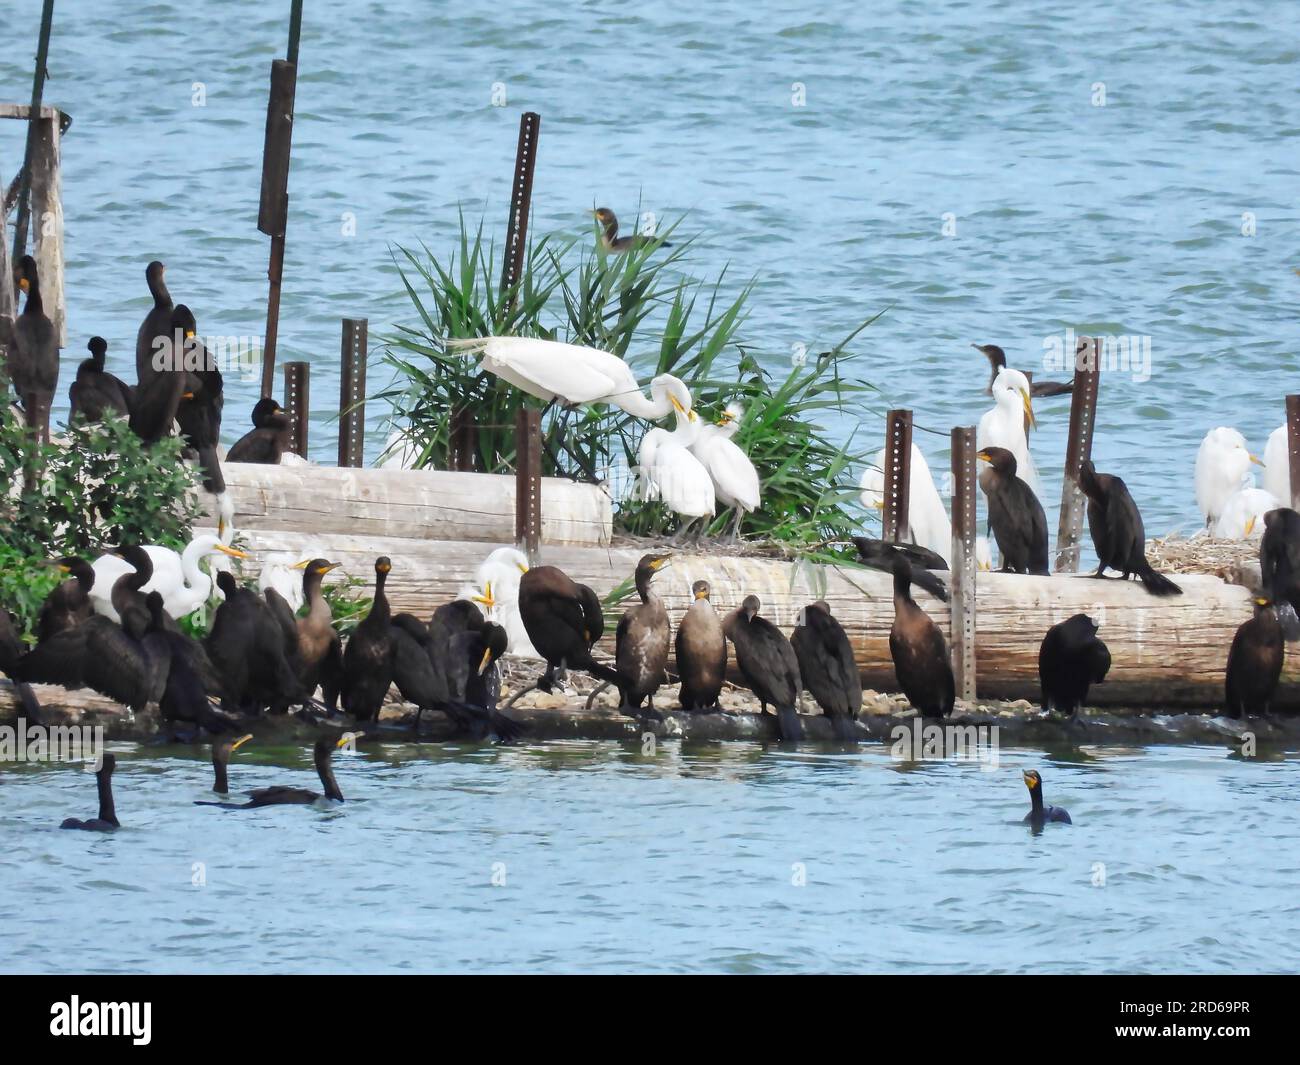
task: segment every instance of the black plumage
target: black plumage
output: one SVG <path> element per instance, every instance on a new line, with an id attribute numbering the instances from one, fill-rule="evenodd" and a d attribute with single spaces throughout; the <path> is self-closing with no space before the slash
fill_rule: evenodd
<path id="1" fill-rule="evenodd" d="M 998 447 L 987 447 L 977 453 L 977 458 L 989 466 L 979 474 L 979 482 L 988 502 L 988 521 L 1002 557 L 1002 572 L 1043 575 L 1049 574 L 1047 521 L 1043 507 L 1027 483 L 1016 476 L 1016 459 L 1009 450 Z"/>
<path id="2" fill-rule="evenodd" d="M 1268 714 L 1279 680 L 1285 657 L 1284 635 L 1271 599 L 1265 595 L 1254 598 L 1254 616 L 1237 628 L 1228 657 L 1225 679 L 1225 714 L 1231 718 L 1254 717 Z"/>
<path id="3" fill-rule="evenodd" d="M 161 353 L 170 352 L 174 327 L 172 319 L 173 302 L 165 282 L 165 265 L 156 260 L 149 263 L 146 269 L 146 280 L 154 302 L 138 330 L 135 355 L 137 383 L 142 386 L 151 381 L 155 374 L 155 357 Z"/>
<path id="4" fill-rule="evenodd" d="M 622 682 L 618 672 L 593 658 L 591 649 L 604 633 L 603 611 L 599 598 L 592 589 L 574 581 L 555 566 L 531 567 L 521 578 L 518 600 L 521 618 L 532 646 L 546 661 L 548 667 L 536 686 L 547 692 L 552 691 L 558 671 L 568 668 L 580 669 L 617 686 Z"/>
<path id="5" fill-rule="evenodd" d="M 97 817 L 83 821 L 75 818 L 67 818 L 61 823 L 60 828 L 67 829 L 106 832 L 113 831 L 120 827 L 116 813 L 111 781 L 116 762 L 115 756 L 111 753 L 104 753 L 101 757 L 100 764 L 95 774 L 97 787 L 99 811 Z"/>
<path id="6" fill-rule="evenodd" d="M 392 561 L 386 556 L 380 556 L 375 563 L 375 589 L 370 611 L 353 632 L 344 651 L 341 696 L 343 710 L 361 721 L 376 721 L 393 678 L 394 664 L 394 650 L 391 632 L 391 612 L 384 589 Z"/>
<path id="7" fill-rule="evenodd" d="M 1260 543 L 1260 564 L 1263 591 L 1272 602 L 1282 625 L 1285 638 L 1289 640 L 1300 638 L 1300 531 L 1300 514 L 1290 508 L 1280 508 L 1267 512 L 1264 516 L 1265 529 Z"/>
<path id="8" fill-rule="evenodd" d="M 991 371 L 989 382 L 984 393 L 992 395 L 992 388 L 998 374 L 1007 364 L 1007 359 L 1004 351 L 1000 346 L 991 344 L 982 345 L 971 343 L 972 347 L 982 352 L 989 360 Z M 1032 397 L 1050 397 L 1073 394 L 1073 381 L 1065 382 L 1046 380 L 1036 380 L 1031 382 L 1030 391 Z"/>
<path id="9" fill-rule="evenodd" d="M 22 405 L 27 424 L 43 441 L 48 441 L 50 412 L 57 385 L 59 369 L 59 343 L 57 331 L 44 311 L 36 262 L 32 256 L 24 255 L 18 264 L 19 288 L 27 294 L 24 307 L 14 320 L 10 334 L 5 370 Z"/>
<path id="10" fill-rule="evenodd" d="M 1046 634 L 1040 646 L 1038 662 L 1043 711 L 1055 710 L 1074 716 L 1085 702 L 1091 685 L 1104 681 L 1111 664 L 1109 651 L 1104 642 L 1097 637 L 1099 626 L 1088 615 L 1080 613 L 1052 626 Z"/>
<path id="11" fill-rule="evenodd" d="M 224 571 L 217 574 L 217 585 L 225 598 L 214 614 L 211 629 L 204 643 L 205 649 L 222 681 L 223 706 L 227 711 L 243 714 L 254 714 L 266 709 L 279 714 L 302 697 L 300 685 L 290 663 L 291 648 L 286 646 L 286 633 L 282 624 L 263 597 L 239 584 L 232 574 Z"/>
<path id="12" fill-rule="evenodd" d="M 198 338 L 194 316 L 185 304 L 175 306 L 173 320 L 183 332 L 185 366 L 189 378 L 176 411 L 176 419 L 182 436 L 199 463 L 205 490 L 217 494 L 225 491 L 226 487 L 217 451 L 221 437 L 221 422 L 224 403 L 223 378 L 215 359 Z"/>
<path id="13" fill-rule="evenodd" d="M 227 461 L 263 464 L 279 464 L 284 453 L 289 447 L 291 426 L 287 412 L 272 398 L 262 397 L 254 406 L 252 413 L 253 429 L 234 444 L 227 453 Z"/>
<path id="14" fill-rule="evenodd" d="M 817 601 L 804 609 L 801 622 L 793 631 L 790 639 L 796 654 L 802 681 L 830 721 L 836 740 L 855 743 L 858 739 L 855 723 L 862 704 L 861 676 L 847 635 L 825 601 Z"/>
<path id="15" fill-rule="evenodd" d="M 626 236 L 619 236 L 619 222 L 613 211 L 607 208 L 598 208 L 591 212 L 600 227 L 599 243 L 603 251 L 618 254 L 645 247 L 671 247 L 670 243 L 657 237 L 641 234 Z"/>
<path id="16" fill-rule="evenodd" d="M 654 695 L 665 680 L 670 644 L 670 629 L 667 611 L 661 598 L 652 588 L 653 576 L 670 561 L 668 555 L 651 553 L 641 558 L 635 571 L 634 581 L 640 602 L 625 610 L 616 629 L 615 667 L 619 676 L 620 708 L 625 712 L 640 713 L 644 702 L 648 713 L 654 714 L 653 701 Z"/>
<path id="17" fill-rule="evenodd" d="M 728 615 L 723 625 L 724 633 L 733 644 L 737 666 L 746 683 L 759 699 L 761 712 L 765 713 L 769 704 L 776 710 L 781 739 L 792 742 L 804 738 L 796 703 L 803 686 L 798 659 L 790 642 L 774 624 L 759 615 L 761 603 L 757 596 L 749 595 L 744 600 L 741 607 Z"/>
<path id="18" fill-rule="evenodd" d="M 1031 811 L 1023 818 L 1023 823 L 1030 824 L 1037 832 L 1047 823 L 1072 823 L 1069 813 L 1062 807 L 1045 805 L 1043 799 L 1042 778 L 1036 770 L 1025 770 L 1022 775 L 1031 797 Z"/>
<path id="19" fill-rule="evenodd" d="M 911 597 L 912 570 L 907 560 L 900 555 L 894 561 L 893 573 L 895 618 L 890 632 L 889 645 L 897 679 L 909 702 L 925 717 L 943 717 L 951 713 L 955 700 L 955 682 L 945 640 L 939 628 Z"/>
<path id="20" fill-rule="evenodd" d="M 140 377 L 134 392 L 130 414 L 130 428 L 146 444 L 151 444 L 171 434 L 182 401 L 192 395 L 193 379 L 184 366 L 184 334 L 186 320 L 173 309 L 171 320 L 171 333 L 155 340 L 159 347 L 148 373 Z"/>
<path id="21" fill-rule="evenodd" d="M 1144 525 L 1139 511 L 1123 480 L 1116 476 L 1097 473 L 1091 460 L 1085 460 L 1081 466 L 1078 484 L 1088 499 L 1087 513 L 1090 532 L 1099 561 L 1095 576 L 1101 578 L 1107 568 L 1120 571 L 1124 580 L 1135 574 L 1151 594 L 1159 596 L 1181 594 L 1181 588 L 1168 578 L 1154 570 L 1146 558 Z"/>
<path id="22" fill-rule="evenodd" d="M 949 601 L 949 593 L 943 581 L 931 571 L 948 571 L 947 561 L 932 551 L 918 545 L 891 542 L 867 537 L 856 536 L 852 538 L 862 562 L 869 567 L 888 573 L 893 573 L 895 559 L 901 556 L 908 561 L 913 583 L 944 603 Z"/>
<path id="23" fill-rule="evenodd" d="M 78 418 L 89 423 L 101 422 L 108 414 L 124 417 L 129 416 L 133 389 L 105 368 L 107 342 L 100 336 L 90 338 L 87 346 L 91 353 L 91 358 L 83 360 L 79 365 L 75 379 L 69 390 L 69 423 Z"/>
<path id="24" fill-rule="evenodd" d="M 36 630 L 38 642 L 43 641 L 62 631 L 90 618 L 94 612 L 89 593 L 95 583 L 95 570 L 85 559 L 69 556 L 59 560 L 57 565 L 61 573 L 68 575 L 46 596 L 38 617 Z"/>
<path id="25" fill-rule="evenodd" d="M 314 744 L 313 761 L 323 788 L 323 795 L 309 789 L 292 786 L 275 786 L 253 790 L 248 793 L 248 801 L 241 803 L 224 802 L 207 800 L 196 800 L 195 805 L 214 806 L 226 809 L 250 809 L 273 805 L 308 805 L 324 798 L 340 803 L 345 801 L 333 772 L 332 759 L 334 751 L 364 736 L 363 732 L 345 733 L 340 738 L 320 737 Z"/>

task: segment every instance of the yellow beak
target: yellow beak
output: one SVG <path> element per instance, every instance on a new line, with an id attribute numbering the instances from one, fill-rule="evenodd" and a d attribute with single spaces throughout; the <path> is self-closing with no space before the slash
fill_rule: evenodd
<path id="1" fill-rule="evenodd" d="M 491 650 L 485 650 L 477 670 L 478 674 L 482 675 L 490 665 L 491 661 Z"/>
<path id="2" fill-rule="evenodd" d="M 521 563 L 517 563 L 518 568 L 521 573 L 527 573 L 529 570 L 529 566 L 525 564 Z"/>
<path id="3" fill-rule="evenodd" d="M 234 741 L 231 746 L 231 750 L 232 752 L 253 738 L 253 734 L 245 734 Z"/>
<path id="4" fill-rule="evenodd" d="M 188 339 L 195 337 L 195 332 L 192 330 L 187 330 L 185 333 L 185 337 Z"/>
<path id="5" fill-rule="evenodd" d="M 216 544 L 216 550 L 231 557 L 242 559 L 247 559 L 250 557 L 248 553 L 242 551 L 228 546 L 224 544 Z"/>
<path id="6" fill-rule="evenodd" d="M 675 396 L 670 395 L 669 398 L 670 402 L 675 410 L 679 413 L 687 414 L 687 409 L 683 405 Z"/>
<path id="7" fill-rule="evenodd" d="M 476 595 L 471 597 L 473 601 L 481 604 L 491 610 L 495 605 L 495 600 L 492 594 L 492 586 L 490 581 L 485 585 L 485 591 L 484 595 Z"/>
<path id="8" fill-rule="evenodd" d="M 1250 462 L 1257 465 L 1264 466 L 1265 464 L 1259 457 L 1252 453 L 1249 456 Z"/>
<path id="9" fill-rule="evenodd" d="M 1022 390 L 1022 403 L 1024 412 L 1030 426 L 1036 428 L 1036 420 L 1033 413 L 1032 404 L 1032 400 L 1030 392 L 1026 390 Z"/>
<path id="10" fill-rule="evenodd" d="M 297 570 L 305 569 L 310 563 L 312 559 L 305 559 L 293 565 L 290 568 Z"/>
<path id="11" fill-rule="evenodd" d="M 1245 528 L 1245 536 L 1249 537 L 1256 523 L 1255 517 L 1251 516 L 1247 521 Z"/>

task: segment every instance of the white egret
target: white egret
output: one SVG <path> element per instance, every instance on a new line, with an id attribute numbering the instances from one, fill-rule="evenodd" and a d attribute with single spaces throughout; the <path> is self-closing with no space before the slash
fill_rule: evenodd
<path id="1" fill-rule="evenodd" d="M 675 410 L 681 412 L 691 408 L 690 394 L 685 384 L 671 374 L 661 374 L 650 382 L 651 397 L 647 399 L 630 367 L 621 357 L 597 349 L 534 338 L 504 336 L 446 340 L 448 350 L 468 356 L 482 355 L 482 368 L 543 401 L 558 400 L 567 405 L 612 404 L 635 416 L 650 420 L 662 418 Z"/>
<path id="2" fill-rule="evenodd" d="M 475 602 L 485 613 L 487 619 L 500 625 L 506 630 L 508 638 L 508 653 L 517 657 L 540 658 L 528 637 L 519 608 L 518 597 L 521 578 L 528 570 L 528 559 L 524 553 L 514 548 L 504 547 L 493 550 L 476 570 L 473 583 L 462 587 L 461 597 Z"/>
<path id="3" fill-rule="evenodd" d="M 686 520 L 676 536 L 680 537 L 698 519 L 706 519 L 714 515 L 716 503 L 713 482 L 707 469 L 689 450 L 699 435 L 699 418 L 693 410 L 676 413 L 676 428 L 671 432 L 661 428 L 651 429 L 642 440 L 639 451 L 640 479 L 643 500 L 662 500 L 670 510 Z"/>
<path id="4" fill-rule="evenodd" d="M 175 619 L 193 613 L 208 600 L 213 590 L 213 578 L 198 567 L 200 559 L 219 553 L 241 559 L 249 556 L 221 542 L 217 536 L 206 534 L 193 539 L 180 555 L 171 549 L 156 545 L 148 545 L 143 548 L 153 562 L 154 574 L 141 590 L 146 593 L 157 590 L 163 597 L 164 610 Z M 121 620 L 111 602 L 112 587 L 116 580 L 134 569 L 129 563 L 115 555 L 105 555 L 91 563 L 96 575 L 90 594 L 95 611 L 115 621 Z"/>
<path id="5" fill-rule="evenodd" d="M 991 571 L 993 567 L 993 559 L 990 544 L 988 538 L 984 536 L 977 536 L 975 544 L 975 552 L 977 569 L 983 571 Z"/>
<path id="6" fill-rule="evenodd" d="M 1042 487 L 1028 447 L 1026 421 L 1031 426 L 1035 424 L 1029 381 L 1022 372 L 1012 369 L 1002 369 L 991 386 L 996 406 L 981 417 L 977 427 L 976 448 L 1000 447 L 1010 451 L 1016 460 L 1016 476 L 1027 484 L 1041 501 Z"/>
<path id="7" fill-rule="evenodd" d="M 1214 537 L 1222 539 L 1240 540 L 1262 537 L 1264 529 L 1263 515 L 1282 505 L 1272 493 L 1257 487 L 1242 488 L 1229 496 L 1223 506 L 1221 514 L 1212 527 L 1211 532 Z"/>
<path id="8" fill-rule="evenodd" d="M 746 454 L 733 440 L 744 414 L 744 407 L 734 403 L 728 405 L 717 425 L 701 425 L 697 438 L 689 450 L 705 467 L 712 481 L 716 499 L 734 510 L 734 519 L 730 534 L 731 540 L 737 538 L 744 515 L 757 510 L 761 501 L 761 490 L 758 472 Z"/>
<path id="9" fill-rule="evenodd" d="M 1264 488 L 1280 501 L 1279 505 L 1289 507 L 1292 499 L 1289 454 L 1289 438 L 1285 422 L 1271 433 L 1266 444 L 1263 458 L 1264 464 Z"/>
<path id="10" fill-rule="evenodd" d="M 1241 489 L 1255 486 L 1255 479 L 1249 468 L 1252 463 L 1263 465 L 1261 460 L 1250 452 L 1241 433 L 1230 427 L 1217 427 L 1207 433 L 1198 450 L 1195 463 L 1194 478 L 1196 500 L 1207 526 L 1213 526 L 1218 520 L 1229 497 Z"/>
<path id="11" fill-rule="evenodd" d="M 950 556 L 952 548 L 951 524 L 942 499 L 935 485 L 927 463 L 919 447 L 913 442 L 911 449 L 911 460 L 908 508 L 908 538 L 911 543 L 924 547 L 946 559 Z M 864 470 L 860 481 L 861 501 L 867 508 L 884 510 L 884 470 L 886 451 L 882 448 L 868 467 Z"/>
<path id="12" fill-rule="evenodd" d="M 314 557 L 321 557 L 305 548 L 299 552 L 278 551 L 266 553 L 259 575 L 258 590 L 264 595 L 267 589 L 273 588 L 286 600 L 295 615 L 305 601 L 304 596 L 302 571 Z"/>

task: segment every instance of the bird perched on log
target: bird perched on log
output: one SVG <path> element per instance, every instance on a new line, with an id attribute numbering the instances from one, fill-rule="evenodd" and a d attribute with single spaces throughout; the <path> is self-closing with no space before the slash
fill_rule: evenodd
<path id="1" fill-rule="evenodd" d="M 689 450 L 705 468 L 711 479 L 717 501 L 733 509 L 734 516 L 728 539 L 737 540 L 744 516 L 757 510 L 761 502 L 760 478 L 757 471 L 747 455 L 733 440 L 744 414 L 744 407 L 734 403 L 728 405 L 716 425 L 702 424 Z"/>
<path id="2" fill-rule="evenodd" d="M 20 400 L 28 427 L 41 441 L 48 442 L 50 412 L 59 374 L 59 340 L 54 325 L 45 313 L 35 259 L 29 255 L 24 255 L 18 265 L 18 286 L 26 295 L 25 305 L 12 324 L 4 369 Z"/>
<path id="3" fill-rule="evenodd" d="M 1300 538 L 1300 514 L 1290 508 L 1279 508 L 1264 515 L 1265 529 L 1260 546 L 1260 561 L 1262 586 L 1266 595 L 1272 602 L 1286 639 L 1293 640 L 1300 638 Z"/>
<path id="4" fill-rule="evenodd" d="M 344 650 L 341 696 L 343 710 L 361 721 L 376 721 L 393 678 L 393 645 L 391 631 L 391 613 L 384 587 L 392 567 L 390 557 L 380 556 L 375 563 L 375 588 L 370 611 L 355 629 Z"/>
<path id="5" fill-rule="evenodd" d="M 856 536 L 852 538 L 861 560 L 866 566 L 891 574 L 895 574 L 895 560 L 902 556 L 909 564 L 911 582 L 922 588 L 932 596 L 944 602 L 949 601 L 949 594 L 944 582 L 931 571 L 948 571 L 946 560 L 933 552 L 919 545 L 889 542 L 872 538 Z"/>
<path id="6" fill-rule="evenodd" d="M 251 418 L 254 428 L 234 444 L 227 453 L 227 461 L 278 465 L 290 445 L 291 425 L 288 414 L 275 400 L 269 397 L 263 397 L 254 405 Z"/>
<path id="7" fill-rule="evenodd" d="M 913 578 L 913 570 L 906 557 L 900 553 L 893 560 L 895 618 L 890 632 L 889 645 L 899 685 L 913 707 L 924 717 L 943 717 L 951 713 L 955 700 L 955 682 L 945 640 L 939 628 L 912 599 L 910 588 Z"/>
<path id="8" fill-rule="evenodd" d="M 858 742 L 855 722 L 862 705 L 862 691 L 861 678 L 848 637 L 825 601 L 817 601 L 804 609 L 801 622 L 792 632 L 791 643 L 795 650 L 803 683 L 812 694 L 824 713 L 830 720 L 836 739 L 842 742 Z"/>
<path id="9" fill-rule="evenodd" d="M 983 345 L 971 343 L 972 347 L 981 352 L 987 357 L 991 367 L 989 383 L 985 390 L 985 394 L 992 394 L 994 383 L 998 375 L 1007 365 L 1007 357 L 1001 346 L 990 344 Z M 1030 396 L 1048 398 L 1073 393 L 1074 381 L 1063 382 L 1046 380 L 1036 380 L 1030 383 Z"/>
<path id="10" fill-rule="evenodd" d="M 1254 615 L 1237 629 L 1229 653 L 1225 677 L 1225 713 L 1227 717 L 1237 718 L 1267 715 L 1278 683 L 1285 656 L 1283 630 L 1275 611 L 1273 602 L 1266 594 L 1253 598 Z"/>
<path id="11" fill-rule="evenodd" d="M 600 227 L 599 246 L 607 253 L 622 254 L 632 250 L 647 247 L 672 247 L 669 242 L 647 234 L 637 234 L 629 236 L 619 236 L 619 222 L 613 211 L 607 208 L 601 207 L 590 212 Z"/>
<path id="12" fill-rule="evenodd" d="M 79 365 L 75 379 L 69 390 L 69 423 L 77 418 L 90 423 L 101 422 L 108 413 L 125 417 L 129 415 L 133 392 L 130 386 L 105 369 L 107 342 L 100 336 L 91 337 L 87 346 L 92 358 L 83 360 Z"/>
<path id="13" fill-rule="evenodd" d="M 1042 505 L 1028 484 L 1017 476 L 1017 459 L 1009 450 L 1001 447 L 986 447 L 977 452 L 977 458 L 989 466 L 979 475 L 979 482 L 988 502 L 988 520 L 1002 557 L 1001 572 L 1044 575 L 1049 574 L 1047 521 Z"/>
<path id="14" fill-rule="evenodd" d="M 1135 574 L 1150 594 L 1161 596 L 1181 594 L 1181 588 L 1168 578 L 1154 570 L 1146 558 L 1144 525 L 1139 511 L 1123 480 L 1116 476 L 1097 473 L 1090 458 L 1081 463 L 1078 483 L 1088 500 L 1087 513 L 1090 532 L 1099 561 L 1095 577 L 1102 578 L 1107 568 L 1119 570 L 1124 580 Z"/>
<path id="15" fill-rule="evenodd" d="M 741 607 L 729 614 L 723 624 L 724 633 L 734 646 L 737 666 L 746 683 L 759 700 L 762 714 L 770 704 L 776 712 L 780 739 L 790 742 L 801 740 L 804 734 L 799 718 L 797 704 L 802 685 L 798 659 L 790 641 L 773 623 L 760 616 L 761 602 L 756 595 L 748 595 L 744 600 Z"/>
<path id="16" fill-rule="evenodd" d="M 645 702 L 647 715 L 662 717 L 654 712 L 653 697 L 665 679 L 670 642 L 670 629 L 667 611 L 661 598 L 652 588 L 653 576 L 671 561 L 669 555 L 652 553 L 642 557 L 635 570 L 634 581 L 640 601 L 625 611 L 616 628 L 615 668 L 619 676 L 620 710 L 631 716 L 640 715 Z"/>
<path id="17" fill-rule="evenodd" d="M 720 710 L 718 699 L 725 680 L 727 660 L 726 638 L 719 618 L 710 601 L 710 587 L 707 581 L 697 580 L 692 585 L 693 601 L 678 626 L 675 640 L 676 664 L 680 678 L 679 703 L 683 711 L 713 712 Z"/>
<path id="18" fill-rule="evenodd" d="M 603 610 L 600 599 L 590 587 L 576 582 L 555 566 L 532 567 L 521 577 L 519 591 L 519 609 L 530 642 L 546 663 L 546 671 L 534 686 L 545 692 L 553 691 L 558 672 L 566 668 L 579 669 L 616 686 L 623 682 L 617 671 L 593 658 L 591 650 L 604 632 Z M 521 689 L 511 700 L 517 699 L 526 689 Z"/>
<path id="19" fill-rule="evenodd" d="M 1038 661 L 1043 712 L 1055 710 L 1074 718 L 1086 699 L 1090 686 L 1104 681 L 1111 664 L 1109 649 L 1097 636 L 1099 625 L 1085 614 L 1079 613 L 1051 627 L 1040 645 Z"/>

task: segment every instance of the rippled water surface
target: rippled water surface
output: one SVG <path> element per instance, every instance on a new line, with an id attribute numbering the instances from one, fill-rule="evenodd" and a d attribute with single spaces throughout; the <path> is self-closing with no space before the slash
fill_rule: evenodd
<path id="1" fill-rule="evenodd" d="M 791 752 L 748 744 L 664 745 L 647 758 L 637 745 L 581 742 L 509 749 L 386 746 L 335 759 L 347 803 L 335 812 L 292 806 L 245 812 L 194 807 L 190 800 L 211 796 L 211 767 L 200 753 L 121 746 L 115 779 L 122 830 L 108 837 L 57 829 L 62 817 L 94 814 L 94 780 L 71 767 L 0 767 L 0 875 L 6 970 L 175 971 L 861 971 L 1294 971 L 1300 967 L 1300 905 L 1296 901 L 1300 807 L 1292 761 L 1242 761 L 1219 749 L 1078 750 L 1066 758 L 1004 748 L 996 771 L 968 762 L 898 763 L 876 744 L 855 753 L 813 749 Z M 314 782 L 308 751 L 244 747 L 235 758 L 232 788 Z M 1042 771 L 1049 801 L 1069 808 L 1074 825 L 1051 825 L 1037 838 L 1020 821 L 1028 806 L 1020 769 Z"/>
<path id="2" fill-rule="evenodd" d="M 458 208 L 502 231 L 520 111 L 543 115 L 532 229 L 585 233 L 593 201 L 634 220 L 638 205 L 662 218 L 690 212 L 682 231 L 706 234 L 691 268 L 759 279 L 745 336 L 774 369 L 786 365 L 794 344 L 828 345 L 869 314 L 890 308 L 857 345 L 863 374 L 932 429 L 974 423 L 986 407 L 984 363 L 969 342 L 1001 342 L 1016 364 L 1041 371 L 1043 340 L 1066 329 L 1151 337 L 1151 380 L 1117 372 L 1103 380 L 1097 457 L 1131 484 L 1155 533 L 1197 518 L 1189 483 L 1193 448 L 1209 426 L 1235 423 L 1260 450 L 1296 383 L 1297 189 L 1300 166 L 1300 49 L 1270 3 L 1057 4 L 980 2 L 788 5 L 587 2 L 571 9 L 532 0 L 485 6 L 315 0 L 307 5 L 301 52 L 280 357 L 313 361 L 314 450 L 331 458 L 340 316 L 368 316 L 374 337 L 413 319 L 388 255 L 393 244 L 449 250 Z M 261 334 L 268 241 L 255 230 L 268 63 L 286 48 L 288 2 L 59 4 L 46 98 L 74 116 L 64 153 L 71 313 L 67 376 L 96 332 L 124 359 L 148 301 L 141 270 L 150 257 L 166 259 L 174 294 L 194 307 L 204 334 Z M 0 99 L 28 98 L 37 3 L 0 0 Z M 1043 402 L 1036 461 L 1050 483 L 1059 477 L 1068 405 Z M 240 434 L 256 385 L 238 385 L 227 409 L 227 442 Z M 21 143 L 18 123 L 0 123 L 0 171 L 13 172 Z M 945 462 L 946 438 L 919 434 L 935 465 Z M 882 434 L 879 416 L 863 412 L 869 439 Z M 357 216 L 356 237 L 341 236 L 345 211 Z M 1243 213 L 1256 216 L 1256 236 L 1242 236 Z M 191 105 L 196 81 L 206 86 L 206 107 Z M 495 83 L 505 86 L 507 107 L 491 106 Z M 806 107 L 791 106 L 794 84 L 804 86 Z M 951 213 L 957 236 L 941 233 Z"/>

